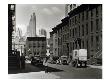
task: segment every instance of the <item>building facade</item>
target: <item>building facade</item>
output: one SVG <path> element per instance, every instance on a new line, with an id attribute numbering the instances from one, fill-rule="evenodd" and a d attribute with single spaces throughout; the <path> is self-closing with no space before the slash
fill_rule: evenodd
<path id="1" fill-rule="evenodd" d="M 32 57 L 30 56 L 40 55 L 41 57 L 45 57 L 46 55 L 46 37 L 27 37 L 25 49 L 26 49 L 26 55 Z"/>
<path id="2" fill-rule="evenodd" d="M 27 37 L 36 37 L 36 16 L 34 12 L 31 16 L 29 23 L 29 25 L 27 27 Z"/>
<path id="3" fill-rule="evenodd" d="M 69 57 L 71 56 L 72 50 L 77 49 L 87 49 L 87 58 L 89 59 L 98 57 L 102 55 L 102 5 L 100 4 L 83 4 L 79 6 L 73 10 L 68 13 L 68 16 L 63 19 L 62 20 L 61 24 L 60 24 L 53 28 L 54 29 L 56 29 L 57 33 L 58 37 L 57 35 L 58 43 L 58 56 L 65 55 L 67 55 Z M 54 40 L 53 43 L 54 45 Z"/>
<path id="4" fill-rule="evenodd" d="M 75 50 L 74 49 L 83 48 L 87 49 L 88 53 L 88 58 L 96 56 L 94 55 L 101 50 L 102 50 L 102 5 L 98 5 L 92 4 L 90 5 L 82 5 L 77 8 L 73 11 L 72 10 L 69 14 L 70 19 L 69 17 L 69 26 L 72 36 L 70 37 L 70 41 L 73 41 L 69 43 L 71 44 L 70 49 Z M 79 46 L 76 42 L 77 39 L 80 39 L 80 43 Z M 70 51 L 71 54 L 71 50 Z"/>
<path id="5" fill-rule="evenodd" d="M 16 5 L 14 4 L 9 4 L 8 7 L 8 51 L 9 55 L 12 55 L 12 50 L 13 36 L 13 32 L 15 31 L 16 27 L 15 22 L 16 18 L 15 15 L 15 11 Z"/>
<path id="6" fill-rule="evenodd" d="M 58 31 L 54 31 L 53 38 L 53 56 L 58 56 L 58 39 L 57 36 L 58 38 L 57 32 Z"/>
<path id="7" fill-rule="evenodd" d="M 53 32 L 54 31 L 50 32 L 50 38 L 49 43 L 50 47 L 49 51 L 51 59 L 53 56 Z"/>

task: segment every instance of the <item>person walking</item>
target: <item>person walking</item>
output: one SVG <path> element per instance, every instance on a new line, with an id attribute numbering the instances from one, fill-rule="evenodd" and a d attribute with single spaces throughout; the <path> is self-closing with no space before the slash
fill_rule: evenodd
<path id="1" fill-rule="evenodd" d="M 45 73 L 48 73 L 48 59 L 47 56 L 44 60 L 43 64 L 45 67 Z"/>
<path id="2" fill-rule="evenodd" d="M 21 62 L 21 69 L 25 69 L 25 58 L 23 54 L 22 54 L 20 58 Z"/>

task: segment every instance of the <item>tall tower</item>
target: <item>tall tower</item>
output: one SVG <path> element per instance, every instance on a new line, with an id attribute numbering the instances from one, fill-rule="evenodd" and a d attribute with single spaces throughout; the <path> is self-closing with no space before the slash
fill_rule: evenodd
<path id="1" fill-rule="evenodd" d="M 34 12 L 31 16 L 29 23 L 29 25 L 27 27 L 27 37 L 36 37 L 36 16 Z"/>
<path id="2" fill-rule="evenodd" d="M 36 17 L 35 13 L 33 13 L 32 18 L 32 37 L 35 37 L 36 35 Z"/>

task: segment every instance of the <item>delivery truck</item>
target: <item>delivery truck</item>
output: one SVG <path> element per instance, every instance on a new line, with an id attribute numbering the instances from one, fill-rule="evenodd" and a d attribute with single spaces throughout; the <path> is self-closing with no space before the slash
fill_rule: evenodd
<path id="1" fill-rule="evenodd" d="M 86 68 L 87 62 L 87 49 L 76 49 L 72 51 L 72 65 L 76 67 L 81 66 L 79 67 L 85 66 Z"/>

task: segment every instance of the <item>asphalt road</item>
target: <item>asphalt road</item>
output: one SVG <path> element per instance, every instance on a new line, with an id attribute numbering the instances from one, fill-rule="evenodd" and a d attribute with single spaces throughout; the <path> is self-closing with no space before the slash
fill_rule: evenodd
<path id="1" fill-rule="evenodd" d="M 60 76 L 60 79 L 101 79 L 102 77 L 102 69 L 88 67 L 84 68 L 77 68 L 67 65 L 63 65 L 49 64 L 50 67 L 56 68 L 60 70 L 61 70 L 63 71 L 55 72 L 50 72 L 55 75 Z"/>
<path id="2" fill-rule="evenodd" d="M 49 73 L 45 73 L 45 69 L 44 66 L 35 66 L 30 64 L 30 62 L 26 62 L 26 66 L 24 70 L 11 71 L 8 75 L 9 78 L 14 79 L 101 79 L 102 77 L 102 69 L 88 67 L 86 68 L 77 68 L 67 65 L 50 64 L 48 64 L 48 69 Z"/>

